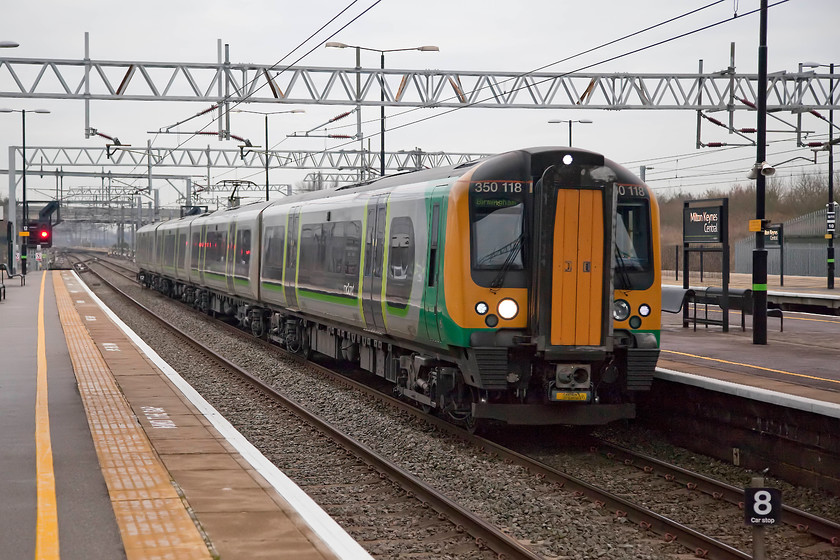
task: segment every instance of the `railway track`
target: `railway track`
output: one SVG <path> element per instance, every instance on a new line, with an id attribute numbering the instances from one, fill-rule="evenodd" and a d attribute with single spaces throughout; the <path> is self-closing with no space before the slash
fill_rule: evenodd
<path id="1" fill-rule="evenodd" d="M 311 442 L 328 439 L 336 444 L 315 452 L 320 457 L 330 457 L 331 461 L 322 463 L 315 477 L 308 470 L 306 476 L 297 476 L 298 484 L 317 500 L 318 494 L 323 494 L 325 488 L 346 485 L 364 486 L 368 496 L 375 496 L 380 503 L 411 503 L 411 508 L 415 510 L 413 521 L 421 523 L 427 540 L 429 532 L 439 534 L 445 542 L 437 543 L 441 551 L 473 546 L 478 557 L 486 557 L 485 550 L 490 549 L 500 558 L 528 560 L 539 560 L 541 557 L 475 514 L 465 509 L 394 463 L 365 446 L 237 365 L 231 362 L 201 342 L 181 332 L 173 325 L 158 316 L 89 267 L 90 263 L 86 263 L 89 272 L 139 310 L 146 314 L 196 351 L 246 382 L 258 391 L 261 397 L 280 404 L 308 426 L 296 426 L 290 430 L 295 433 L 294 444 L 285 446 L 290 450 L 312 447 Z M 364 510 L 349 504 L 335 504 L 335 492 L 330 492 L 331 508 L 343 511 L 339 517 L 351 518 L 357 523 Z M 292 471 L 302 469 L 295 457 L 285 454 L 284 460 L 293 466 Z M 330 472 L 324 472 L 325 464 L 329 464 Z M 427 513 L 429 507 L 435 512 L 434 516 Z"/>
<path id="2" fill-rule="evenodd" d="M 702 493 L 716 500 L 721 500 L 734 505 L 743 511 L 744 503 L 744 490 L 734 486 L 637 452 L 597 438 L 591 447 L 592 453 L 599 453 L 608 459 L 642 471 L 652 476 L 661 478 L 682 486 L 691 491 Z M 782 522 L 800 532 L 810 534 L 835 546 L 840 546 L 840 524 L 784 504 L 782 508 Z"/>
<path id="3" fill-rule="evenodd" d="M 750 558 L 747 554 L 735 548 L 620 497 L 569 475 L 545 464 L 487 440 L 470 434 L 439 419 L 425 415 L 414 407 L 386 396 L 362 384 L 322 368 L 321 374 L 334 378 L 339 383 L 388 402 L 390 406 L 424 419 L 440 430 L 451 434 L 511 464 L 518 464 L 547 482 L 590 502 L 594 507 L 631 522 L 641 528 L 648 534 L 656 534 L 665 542 L 675 543 L 697 555 L 708 558 Z M 630 470 L 636 469 L 693 491 L 705 491 L 716 500 L 722 500 L 738 505 L 743 492 L 735 487 L 726 488 L 706 477 L 655 460 L 651 463 L 641 456 L 601 441 L 591 446 L 592 451 L 598 451 L 606 458 L 624 465 Z M 809 533 L 824 541 L 836 544 L 838 524 L 787 507 L 783 519 L 798 530 Z M 257 340 L 232 327 L 224 326 L 252 343 Z M 283 352 L 273 345 L 260 342 L 276 352 Z"/>

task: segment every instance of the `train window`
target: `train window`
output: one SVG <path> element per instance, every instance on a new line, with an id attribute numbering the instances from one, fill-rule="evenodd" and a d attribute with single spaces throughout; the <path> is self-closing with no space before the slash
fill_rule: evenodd
<path id="1" fill-rule="evenodd" d="M 326 272 L 333 274 L 337 274 L 348 278 L 334 279 L 341 283 L 357 281 L 361 246 L 361 223 L 357 221 L 344 221 L 324 224 L 325 230 Z"/>
<path id="2" fill-rule="evenodd" d="M 281 282 L 283 273 L 283 254 L 285 242 L 285 226 L 273 226 L 266 229 L 265 242 L 265 246 L 263 262 L 263 275 L 266 279 Z"/>
<path id="3" fill-rule="evenodd" d="M 176 236 L 175 232 L 167 232 L 164 236 L 164 246 L 163 265 L 169 267 L 175 267 Z"/>
<path id="4" fill-rule="evenodd" d="M 498 270 L 504 268 L 510 270 L 523 270 L 522 234 L 524 205 L 521 200 L 502 198 L 474 198 L 471 216 L 472 260 L 474 270 Z"/>
<path id="5" fill-rule="evenodd" d="M 227 234 L 226 230 L 220 231 L 208 231 L 206 235 L 205 250 L 205 264 L 206 270 L 220 274 L 225 274 L 226 270 Z"/>
<path id="6" fill-rule="evenodd" d="M 251 249 L 251 229 L 243 229 L 237 231 L 236 237 L 234 274 L 237 276 L 247 277 L 249 272 Z"/>
<path id="7" fill-rule="evenodd" d="M 615 264 L 616 268 L 615 281 L 615 289 L 647 289 L 652 285 L 654 278 L 653 271 L 650 214 L 649 207 L 646 201 L 629 203 L 623 202 L 617 206 L 615 248 Z"/>
<path id="8" fill-rule="evenodd" d="M 345 264 L 344 269 L 344 273 L 350 276 L 349 280 L 357 279 L 359 272 L 359 266 L 361 255 L 362 233 L 362 226 L 361 221 L 350 221 L 345 223 L 344 240 L 344 260 Z"/>
<path id="9" fill-rule="evenodd" d="M 415 255 L 414 246 L 414 233 L 412 220 L 407 217 L 396 217 L 391 222 L 387 270 L 387 278 L 386 297 L 388 304 L 403 309 L 408 303 L 411 291 Z"/>
<path id="10" fill-rule="evenodd" d="M 187 236 L 185 232 L 179 232 L 177 235 L 178 242 L 177 245 L 177 267 L 179 270 L 183 270 L 185 263 L 185 258 L 187 250 Z"/>
<path id="11" fill-rule="evenodd" d="M 323 224 L 304 224 L 301 229 L 298 277 L 298 285 L 310 288 L 319 285 L 325 271 L 326 249 L 326 242 Z"/>

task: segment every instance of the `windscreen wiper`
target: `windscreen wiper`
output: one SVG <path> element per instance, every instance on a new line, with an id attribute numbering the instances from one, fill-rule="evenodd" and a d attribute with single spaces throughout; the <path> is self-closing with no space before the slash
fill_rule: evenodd
<path id="1" fill-rule="evenodd" d="M 524 231 L 517 239 L 506 247 L 510 247 L 507 257 L 497 275 L 490 284 L 491 293 L 495 293 L 503 286 L 506 275 L 515 261 L 521 250 L 524 238 Z"/>

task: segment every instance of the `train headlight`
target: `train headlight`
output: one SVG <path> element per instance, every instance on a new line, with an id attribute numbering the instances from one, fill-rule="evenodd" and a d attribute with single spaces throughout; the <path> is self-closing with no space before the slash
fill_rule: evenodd
<path id="1" fill-rule="evenodd" d="M 482 315 L 486 314 L 488 312 L 489 308 L 488 304 L 482 301 L 483 302 L 478 302 L 475 306 L 475 310 L 477 314 Z"/>
<path id="2" fill-rule="evenodd" d="M 497 309 L 499 315 L 504 319 L 508 320 L 513 318 L 517 315 L 518 311 L 518 304 L 514 300 L 509 298 L 505 298 L 499 302 Z"/>
<path id="3" fill-rule="evenodd" d="M 629 316 L 631 312 L 631 308 L 628 302 L 622 299 L 614 300 L 613 311 L 613 316 L 616 321 L 622 321 L 626 320 Z"/>
<path id="4" fill-rule="evenodd" d="M 650 306 L 646 304 L 642 304 L 639 308 L 639 313 L 642 317 L 646 317 L 650 315 L 651 311 L 651 307 Z"/>

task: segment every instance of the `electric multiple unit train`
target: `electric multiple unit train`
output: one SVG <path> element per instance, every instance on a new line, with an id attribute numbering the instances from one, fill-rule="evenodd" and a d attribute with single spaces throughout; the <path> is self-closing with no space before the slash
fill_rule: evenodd
<path id="1" fill-rule="evenodd" d="M 305 355 L 315 352 L 352 363 L 391 382 L 395 393 L 453 421 L 474 427 L 479 420 L 518 424 L 596 425 L 635 416 L 635 398 L 650 387 L 659 353 L 661 281 L 658 205 L 647 186 L 625 169 L 596 153 L 568 147 L 515 150 L 462 165 L 405 173 L 353 186 L 293 195 L 277 201 L 258 203 L 145 226 L 138 231 L 136 260 L 141 283 L 204 311 L 237 322 L 253 334 Z"/>

